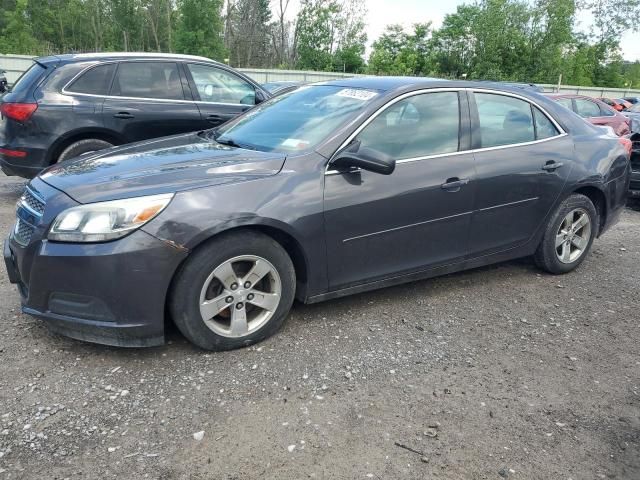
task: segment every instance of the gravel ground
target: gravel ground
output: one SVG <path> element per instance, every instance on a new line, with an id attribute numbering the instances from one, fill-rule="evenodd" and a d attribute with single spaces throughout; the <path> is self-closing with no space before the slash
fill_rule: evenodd
<path id="1" fill-rule="evenodd" d="M 310 306 L 296 305 L 283 330 L 275 337 L 253 348 L 225 353 L 205 353 L 190 346 L 177 332 L 171 332 L 168 345 L 159 348 L 127 350 L 88 344 L 53 335 L 38 321 L 20 313 L 18 292 L 9 284 L 3 267 L 0 276 L 0 478 L 95 479 L 112 478 L 205 479 L 501 479 L 640 479 L 640 301 L 638 297 L 640 250 L 640 208 L 626 210 L 620 224 L 595 243 L 592 255 L 578 271 L 559 278 L 541 273 L 527 259 Z M 8 233 L 23 181 L 0 176 L 0 232 Z"/>

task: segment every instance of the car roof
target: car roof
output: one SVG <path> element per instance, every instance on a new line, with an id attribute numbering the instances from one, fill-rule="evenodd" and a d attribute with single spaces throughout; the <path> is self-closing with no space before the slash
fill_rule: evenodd
<path id="1" fill-rule="evenodd" d="M 539 93 L 532 89 L 522 88 L 513 83 L 509 84 L 505 83 L 488 81 L 470 81 L 441 79 L 428 77 L 403 77 L 385 76 L 381 77 L 365 76 L 359 77 L 350 77 L 332 80 L 324 82 L 316 83 L 316 85 L 324 85 L 376 90 L 384 92 L 388 92 L 396 90 L 409 90 L 440 88 L 465 88 L 492 89 L 524 95 L 529 95 Z"/>
<path id="2" fill-rule="evenodd" d="M 84 61 L 92 61 L 144 59 L 162 59 L 185 60 L 197 61 L 220 64 L 220 63 L 205 57 L 189 55 L 166 53 L 138 52 L 102 52 L 100 53 L 88 53 L 66 54 L 55 55 L 37 58 L 36 61 L 43 64 L 63 62 L 70 63 Z"/>

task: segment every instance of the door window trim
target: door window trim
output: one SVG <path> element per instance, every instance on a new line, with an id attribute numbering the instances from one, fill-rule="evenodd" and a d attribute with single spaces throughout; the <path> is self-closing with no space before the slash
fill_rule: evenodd
<path id="1" fill-rule="evenodd" d="M 457 155 L 489 151 L 530 145 L 545 142 L 569 135 L 556 120 L 548 113 L 546 109 L 533 100 L 521 95 L 515 93 L 489 89 L 466 87 L 443 87 L 439 88 L 424 89 L 408 92 L 393 99 L 380 107 L 349 136 L 333 154 L 328 161 L 325 168 L 325 175 L 343 174 L 343 171 L 328 169 L 337 154 L 350 144 L 356 136 L 378 116 L 391 106 L 400 101 L 413 96 L 427 93 L 446 92 L 466 92 L 466 94 L 483 93 L 501 95 L 516 98 L 524 101 L 533 106 L 537 107 L 552 123 L 558 131 L 557 135 L 541 139 L 525 142 L 481 148 L 462 150 L 454 152 L 417 157 L 399 160 L 396 161 L 396 165 L 398 165 L 448 156 L 453 156 Z M 465 128 L 461 122 L 460 129 Z M 460 132 L 461 139 L 463 132 Z"/>
<path id="2" fill-rule="evenodd" d="M 164 99 L 145 97 L 136 97 L 109 95 L 102 95 L 74 92 L 68 88 L 77 78 L 90 69 L 102 65 L 114 63 L 118 64 L 122 63 L 145 62 L 155 62 L 168 63 L 162 59 L 152 60 L 142 59 L 144 60 L 117 60 L 97 63 L 86 67 L 79 72 L 61 88 L 61 93 L 68 95 L 107 99 L 138 100 L 168 103 L 211 104 L 217 105 L 232 106 L 238 106 L 243 104 L 215 102 L 208 102 L 185 99 L 181 100 L 177 99 Z M 179 67 L 186 62 L 174 61 L 167 61 L 170 63 L 176 63 Z M 117 70 L 112 78 L 112 83 L 117 73 Z M 183 91 L 186 97 L 186 93 L 183 85 Z M 254 88 L 256 86 L 249 82 Z M 200 62 L 190 62 L 193 63 L 200 63 Z M 191 91 L 192 98 L 194 96 Z M 208 64 L 201 62 L 204 65 Z M 184 73 L 180 72 L 181 76 Z"/>

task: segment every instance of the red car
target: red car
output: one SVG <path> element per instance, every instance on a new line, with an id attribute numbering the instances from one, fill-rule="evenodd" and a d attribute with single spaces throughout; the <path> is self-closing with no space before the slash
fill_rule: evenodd
<path id="1" fill-rule="evenodd" d="M 621 112 L 631 107 L 632 105 L 631 103 L 626 101 L 622 99 L 614 98 L 601 97 L 597 99 L 605 103 L 617 111 Z"/>
<path id="2" fill-rule="evenodd" d="M 610 126 L 618 136 L 622 136 L 630 134 L 630 119 L 618 112 L 608 105 L 598 99 L 574 94 L 547 94 L 548 97 L 563 105 L 595 125 L 606 126 Z"/>

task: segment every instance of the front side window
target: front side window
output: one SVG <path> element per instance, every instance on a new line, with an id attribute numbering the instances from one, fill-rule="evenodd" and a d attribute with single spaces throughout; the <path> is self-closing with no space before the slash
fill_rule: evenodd
<path id="1" fill-rule="evenodd" d="M 94 67 L 81 74 L 67 89 L 72 92 L 96 95 L 107 95 L 108 93 L 114 71 L 116 67 L 116 64 L 107 64 Z"/>
<path id="2" fill-rule="evenodd" d="M 608 107 L 604 105 L 598 105 L 600 109 L 600 115 L 603 116 L 615 116 L 615 111 L 611 108 Z"/>
<path id="3" fill-rule="evenodd" d="M 358 134 L 356 140 L 360 141 L 360 146 L 370 148 L 386 154 L 397 160 L 423 157 L 433 155 L 450 153 L 458 151 L 460 122 L 458 92 L 435 92 L 416 95 L 402 100 L 390 106 L 380 114 Z"/>
<path id="4" fill-rule="evenodd" d="M 535 140 L 535 133 L 531 106 L 528 102 L 515 98 L 497 94 L 474 93 L 477 106 L 480 126 L 481 146 L 483 148 L 529 142 Z"/>
<path id="5" fill-rule="evenodd" d="M 196 64 L 187 64 L 192 76 L 201 101 L 207 102 L 251 105 L 255 105 L 255 89 L 250 83 L 222 69 L 206 65 Z"/>
<path id="6" fill-rule="evenodd" d="M 575 99 L 576 105 L 576 113 L 584 118 L 595 117 L 600 116 L 600 108 L 596 103 L 589 100 L 577 98 Z"/>
<path id="7" fill-rule="evenodd" d="M 111 95 L 127 97 L 160 99 L 183 100 L 184 96 L 177 64 L 172 62 L 124 62 L 119 65 L 111 90 Z"/>

